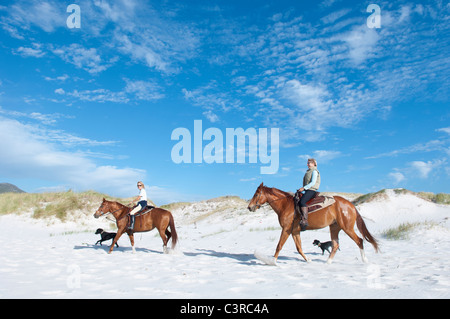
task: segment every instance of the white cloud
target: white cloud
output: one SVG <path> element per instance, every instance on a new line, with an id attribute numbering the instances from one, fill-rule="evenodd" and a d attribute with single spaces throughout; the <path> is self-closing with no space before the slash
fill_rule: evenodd
<path id="1" fill-rule="evenodd" d="M 41 46 L 35 46 L 34 48 L 28 47 L 20 47 L 15 51 L 18 55 L 19 54 L 24 57 L 33 57 L 38 58 L 43 57 L 46 53 L 41 50 L 40 47 Z"/>
<path id="2" fill-rule="evenodd" d="M 0 114 L 4 114 L 4 115 L 16 118 L 26 118 L 36 120 L 41 122 L 42 124 L 49 125 L 56 123 L 58 119 L 63 118 L 71 118 L 71 116 L 65 115 L 60 113 L 44 114 L 37 112 L 26 113 L 17 111 L 12 111 L 4 109 L 0 106 Z"/>
<path id="3" fill-rule="evenodd" d="M 60 95 L 64 95 L 84 101 L 103 103 L 107 102 L 120 103 L 127 103 L 134 99 L 139 100 L 151 101 L 160 99 L 164 97 L 163 89 L 159 85 L 152 81 L 129 80 L 125 78 L 124 80 L 126 83 L 125 87 L 120 91 L 115 92 L 108 89 L 103 88 L 91 90 L 75 90 L 71 92 L 65 92 L 65 90 L 61 88 L 55 90 L 54 92 Z"/>
<path id="4" fill-rule="evenodd" d="M 185 99 L 189 101 L 193 104 L 202 107 L 204 110 L 203 115 L 212 122 L 217 122 L 219 119 L 218 112 L 228 112 L 232 110 L 242 110 L 242 102 L 231 95 L 222 91 L 220 85 L 215 81 L 211 81 L 209 84 L 190 91 L 184 88 L 182 90 Z"/>
<path id="5" fill-rule="evenodd" d="M 299 107 L 301 111 L 308 112 L 320 113 L 321 114 L 329 109 L 333 102 L 328 99 L 330 95 L 324 87 L 322 86 L 307 84 L 303 84 L 296 80 L 290 80 L 285 83 L 284 92 L 284 96 L 288 99 L 292 101 L 292 103 Z"/>
<path id="6" fill-rule="evenodd" d="M 403 154 L 410 154 L 418 152 L 430 152 L 435 151 L 448 152 L 448 148 L 446 145 L 449 141 L 441 140 L 431 140 L 424 143 L 420 143 L 405 147 L 395 150 L 368 157 L 364 159 L 373 159 L 385 157 L 394 157 Z"/>
<path id="7" fill-rule="evenodd" d="M 355 28 L 351 31 L 347 33 L 342 36 L 342 40 L 348 45 L 349 57 L 357 66 L 369 59 L 372 58 L 379 47 L 377 43 L 380 37 L 375 29 L 369 29 L 366 25 L 362 25 Z"/>
<path id="8" fill-rule="evenodd" d="M 72 92 L 67 92 L 67 95 L 84 101 L 103 103 L 107 102 L 122 103 L 128 103 L 129 99 L 123 91 L 113 92 L 107 89 L 97 89 L 93 90 L 83 90 L 81 91 L 75 90 Z"/>
<path id="9" fill-rule="evenodd" d="M 133 81 L 125 78 L 126 83 L 125 92 L 130 94 L 134 94 L 135 97 L 139 100 L 144 100 L 148 101 L 160 99 L 165 96 L 161 92 L 163 89 L 158 85 L 154 82 L 146 81 L 138 81 L 140 80 Z"/>
<path id="10" fill-rule="evenodd" d="M 433 162 L 429 161 L 428 162 L 418 161 L 414 161 L 409 163 L 410 167 L 418 174 L 420 178 L 427 178 L 429 174 L 432 170 L 434 165 Z"/>
<path id="11" fill-rule="evenodd" d="M 79 44 L 74 43 L 69 46 L 65 46 L 52 49 L 52 52 L 57 55 L 66 62 L 70 63 L 81 69 L 83 69 L 92 74 L 96 74 L 105 70 L 116 60 L 111 58 L 110 61 L 106 62 L 102 59 L 96 48 L 85 48 Z"/>
<path id="12" fill-rule="evenodd" d="M 343 156 L 341 152 L 340 151 L 324 150 L 317 150 L 315 151 L 314 151 L 312 156 L 310 155 L 299 155 L 298 157 L 301 159 L 305 160 L 305 161 L 310 158 L 315 158 L 317 161 L 319 166 L 321 162 L 322 163 L 325 163 L 331 161 L 336 158 Z"/>
<path id="13" fill-rule="evenodd" d="M 33 26 L 37 26 L 47 32 L 53 32 L 58 28 L 66 26 L 66 7 L 62 1 L 18 1 L 8 7 L 8 16 L 3 18 L 1 23 L 4 29 L 10 32 L 11 35 L 17 38 L 23 38 L 23 30 L 31 29 Z"/>
<path id="14" fill-rule="evenodd" d="M 64 75 L 58 76 L 54 78 L 46 76 L 46 77 L 43 78 L 47 81 L 59 81 L 64 82 L 71 77 L 68 76 L 70 75 L 65 74 Z"/>
<path id="15" fill-rule="evenodd" d="M 397 184 L 401 183 L 401 182 L 406 180 L 406 177 L 400 172 L 392 172 L 388 174 L 388 178 L 389 177 L 394 180 L 394 183 Z"/>
<path id="16" fill-rule="evenodd" d="M 450 127 L 444 127 L 446 128 L 442 128 L 435 130 L 439 132 L 443 132 L 449 134 L 450 134 Z"/>
<path id="17" fill-rule="evenodd" d="M 94 189 L 122 196 L 130 196 L 130 190 L 134 190 L 136 181 L 145 178 L 146 170 L 125 167 L 121 168 L 107 165 L 99 165 L 81 153 L 60 150 L 57 143 L 52 139 L 47 138 L 38 134 L 39 129 L 30 125 L 26 125 L 16 121 L 0 117 L 0 149 L 9 151 L 0 151 L 0 175 L 8 177 L 46 180 L 68 185 L 72 188 L 78 190 Z"/>
<path id="18" fill-rule="evenodd" d="M 143 63 L 150 68 L 155 69 L 163 73 L 169 74 L 178 73 L 180 69 L 177 64 L 197 55 L 196 50 L 199 44 L 199 37 L 196 35 L 197 31 L 192 24 L 185 24 L 176 19 L 171 19 L 171 14 L 166 13 L 162 14 L 160 10 L 157 10 L 152 7 L 150 2 L 129 0 L 130 1 L 116 1 L 108 3 L 104 1 L 96 1 L 93 6 L 88 6 L 89 15 L 102 17 L 98 24 L 101 28 L 105 28 L 108 24 L 113 23 L 115 27 L 113 31 L 107 33 L 111 40 L 111 44 L 120 52 L 130 57 L 133 62 Z"/>

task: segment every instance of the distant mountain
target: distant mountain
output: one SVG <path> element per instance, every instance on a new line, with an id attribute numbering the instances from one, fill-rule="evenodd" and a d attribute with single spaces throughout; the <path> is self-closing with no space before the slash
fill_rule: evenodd
<path id="1" fill-rule="evenodd" d="M 12 184 L 8 183 L 0 183 L 0 193 L 14 192 L 15 193 L 25 193 L 25 192 L 16 186 Z"/>

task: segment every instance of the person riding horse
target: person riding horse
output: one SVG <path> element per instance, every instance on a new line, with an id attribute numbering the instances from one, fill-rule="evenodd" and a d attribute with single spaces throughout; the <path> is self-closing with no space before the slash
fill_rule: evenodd
<path id="1" fill-rule="evenodd" d="M 147 196 L 145 188 L 145 186 L 140 180 L 137 184 L 138 189 L 140 189 L 140 193 L 139 194 L 132 202 L 133 203 L 137 202 L 137 204 L 130 213 L 130 226 L 127 228 L 131 230 L 135 229 L 134 228 L 135 220 L 135 214 L 143 209 L 147 206 Z"/>
<path id="2" fill-rule="evenodd" d="M 307 230 L 308 222 L 308 209 L 306 203 L 310 200 L 315 197 L 317 191 L 320 185 L 320 174 L 317 168 L 317 161 L 313 158 L 307 160 L 308 169 L 305 174 L 303 180 L 303 186 L 298 190 L 296 196 L 298 200 L 299 197 L 299 204 L 297 199 L 297 205 L 295 205 L 296 210 L 300 215 L 300 223 L 301 231 Z M 298 206 L 300 206 L 300 211 L 298 211 Z M 298 194 L 301 193 L 302 195 Z"/>

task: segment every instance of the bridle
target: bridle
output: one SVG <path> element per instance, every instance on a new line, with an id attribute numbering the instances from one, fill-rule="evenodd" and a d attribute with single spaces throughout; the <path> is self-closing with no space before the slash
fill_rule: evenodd
<path id="1" fill-rule="evenodd" d="M 105 216 L 109 214 L 113 214 L 118 211 L 119 211 L 127 207 L 127 206 L 122 207 L 114 211 L 111 212 L 107 211 L 109 212 L 104 212 L 102 211 L 104 203 L 104 201 L 99 208 L 97 210 L 95 214 L 97 214 L 100 210 L 101 212 L 101 214 L 97 217 Z"/>
<path id="2" fill-rule="evenodd" d="M 261 188 L 259 193 L 258 198 L 256 201 L 255 207 L 257 208 L 255 209 L 259 209 L 261 206 L 259 203 L 259 201 L 262 195 L 262 188 Z"/>
<path id="3" fill-rule="evenodd" d="M 284 197 L 278 198 L 276 199 L 271 201 L 267 201 L 267 202 L 263 204 L 259 204 L 259 201 L 262 195 L 262 188 L 261 188 L 259 193 L 258 198 L 256 201 L 255 207 L 257 207 L 257 209 L 261 208 L 261 206 L 265 204 L 269 204 L 269 205 L 274 202 L 288 197 L 288 195 L 282 196 Z"/>

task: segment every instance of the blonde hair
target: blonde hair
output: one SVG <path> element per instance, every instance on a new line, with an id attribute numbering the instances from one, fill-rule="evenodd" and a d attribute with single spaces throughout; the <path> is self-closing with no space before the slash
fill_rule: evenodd
<path id="1" fill-rule="evenodd" d="M 138 181 L 137 184 L 141 184 L 144 189 L 145 189 L 145 186 L 143 182 L 142 181 Z"/>

